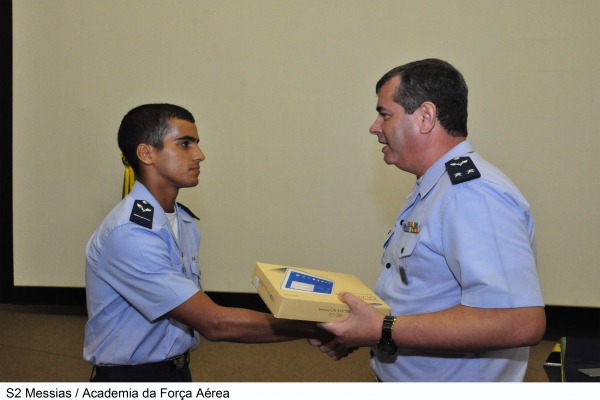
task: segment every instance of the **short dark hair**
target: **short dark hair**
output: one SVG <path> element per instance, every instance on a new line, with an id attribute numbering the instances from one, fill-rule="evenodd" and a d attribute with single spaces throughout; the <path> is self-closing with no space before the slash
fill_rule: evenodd
<path id="1" fill-rule="evenodd" d="M 125 159 L 131 166 L 135 172 L 138 172 L 139 162 L 136 152 L 139 144 L 145 143 L 162 150 L 164 136 L 170 132 L 171 127 L 170 120 L 175 118 L 195 123 L 194 117 L 189 111 L 182 107 L 176 105 L 164 103 L 157 103 L 155 104 L 146 104 L 138 106 L 130 110 L 122 119 L 118 132 L 118 145 Z"/>
<path id="2" fill-rule="evenodd" d="M 423 102 L 429 101 L 437 106 L 437 117 L 441 124 L 451 136 L 464 137 L 468 136 L 467 124 L 468 110 L 468 90 L 467 85 L 461 73 L 446 61 L 431 58 L 412 62 L 394 68 L 385 74 L 376 84 L 376 93 L 378 93 L 383 85 L 392 78 L 399 77 L 400 83 L 394 96 L 394 101 L 402 106 L 408 114 L 412 114 Z"/>

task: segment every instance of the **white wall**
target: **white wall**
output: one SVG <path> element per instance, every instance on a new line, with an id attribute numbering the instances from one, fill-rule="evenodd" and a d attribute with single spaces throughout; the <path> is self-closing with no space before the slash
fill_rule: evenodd
<path id="1" fill-rule="evenodd" d="M 381 75 L 396 65 L 426 57 L 444 58 L 462 71 L 470 88 L 470 136 L 477 150 L 509 174 L 531 202 L 537 222 L 539 269 L 547 305 L 600 306 L 600 269 L 596 266 L 600 255 L 598 131 L 600 53 L 598 49 L 600 1 L 373 0 L 173 1 L 158 0 L 100 1 L 66 0 L 41 1 L 14 1 L 14 130 L 13 134 L 14 272 L 16 286 L 84 286 L 84 246 L 95 228 L 120 197 L 123 172 L 115 136 L 120 119 L 130 108 L 146 102 L 172 102 L 187 107 L 196 116 L 205 155 L 199 187 L 182 191 L 179 199 L 201 216 L 203 281 L 206 291 L 254 292 L 249 280 L 254 261 L 354 273 L 373 287 L 378 273 L 382 244 L 415 178 L 383 163 L 378 142 L 367 130 L 376 115 L 374 85 Z"/>

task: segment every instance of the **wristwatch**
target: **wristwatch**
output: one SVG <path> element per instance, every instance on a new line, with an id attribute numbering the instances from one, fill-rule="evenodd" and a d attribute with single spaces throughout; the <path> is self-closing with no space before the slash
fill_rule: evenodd
<path id="1" fill-rule="evenodd" d="M 396 316 L 385 316 L 383 321 L 382 330 L 382 334 L 377 346 L 379 351 L 384 354 L 388 355 L 392 355 L 396 353 L 397 347 L 394 342 L 392 338 L 392 329 L 394 324 L 396 320 Z"/>

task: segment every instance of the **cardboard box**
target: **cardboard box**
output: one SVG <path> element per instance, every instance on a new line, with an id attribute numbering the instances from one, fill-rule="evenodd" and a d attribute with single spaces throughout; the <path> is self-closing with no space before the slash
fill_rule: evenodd
<path id="1" fill-rule="evenodd" d="M 390 315 L 391 309 L 378 296 L 354 275 L 311 269 L 269 264 L 257 262 L 252 274 L 251 281 L 260 296 L 274 316 L 278 318 L 323 322 L 337 321 L 345 319 L 350 313 L 348 306 L 339 299 L 337 294 L 342 291 L 349 292 L 375 307 L 384 315 Z"/>

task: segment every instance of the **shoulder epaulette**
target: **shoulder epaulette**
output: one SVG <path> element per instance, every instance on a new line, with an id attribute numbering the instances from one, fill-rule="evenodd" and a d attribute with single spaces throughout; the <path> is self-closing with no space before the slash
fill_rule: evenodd
<path id="1" fill-rule="evenodd" d="M 194 218 L 198 220 L 200 220 L 189 208 L 178 202 L 177 201 L 177 205 L 187 212 L 189 214 Z"/>
<path id="2" fill-rule="evenodd" d="M 474 179 L 478 179 L 481 175 L 473 162 L 470 157 L 457 157 L 445 163 L 446 169 L 452 183 L 453 184 L 457 184 Z"/>
<path id="3" fill-rule="evenodd" d="M 147 228 L 152 229 L 153 215 L 154 209 L 151 204 L 144 200 L 135 200 L 131 213 L 129 220 L 140 225 Z"/>

